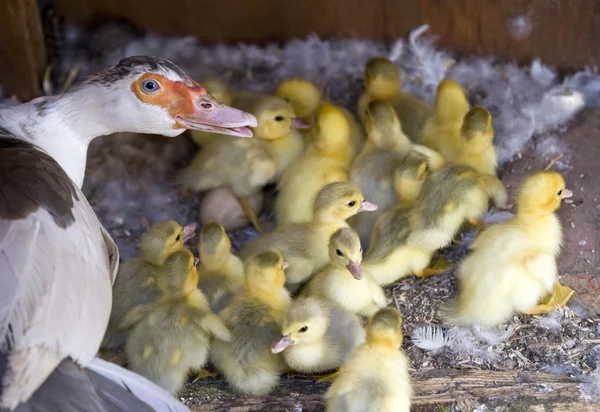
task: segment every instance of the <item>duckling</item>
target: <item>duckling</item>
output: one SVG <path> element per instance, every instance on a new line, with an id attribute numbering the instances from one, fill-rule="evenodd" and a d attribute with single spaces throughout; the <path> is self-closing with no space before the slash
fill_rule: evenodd
<path id="1" fill-rule="evenodd" d="M 253 129 L 254 139 L 220 138 L 205 147 L 179 175 L 178 182 L 184 190 L 205 191 L 221 187 L 229 187 L 239 199 L 240 206 L 256 230 L 260 231 L 262 227 L 254 209 L 250 206 L 249 197 L 259 192 L 266 184 L 278 181 L 285 169 L 301 154 L 303 147 L 301 135 L 294 128 L 295 115 L 290 105 L 282 99 L 253 92 L 238 92 L 234 100 L 234 105 L 255 114 L 258 121 L 257 127 Z"/>
<path id="2" fill-rule="evenodd" d="M 365 69 L 365 92 L 360 98 L 358 104 L 358 115 L 362 122 L 365 123 L 366 109 L 370 101 L 375 100 L 383 100 L 388 101 L 393 105 L 402 126 L 404 132 L 413 142 L 417 142 L 423 128 L 427 120 L 433 115 L 434 111 L 433 107 L 412 95 L 401 91 L 401 76 L 399 71 L 393 62 L 383 57 L 373 57 L 366 62 Z"/>
<path id="3" fill-rule="evenodd" d="M 203 79 L 201 83 L 206 89 L 208 93 L 221 103 L 230 106 L 233 102 L 233 93 L 225 82 L 218 78 L 211 77 Z M 190 130 L 189 132 L 191 138 L 197 146 L 202 147 L 214 141 L 220 135 L 213 133 L 196 130 Z"/>
<path id="4" fill-rule="evenodd" d="M 214 222 L 203 225 L 200 235 L 198 250 L 200 260 L 198 288 L 203 292 L 207 299 L 213 312 L 218 313 L 225 307 L 233 295 L 237 294 L 242 289 L 244 282 L 244 267 L 242 261 L 236 256 L 231 253 L 231 242 L 222 226 Z"/>
<path id="5" fill-rule="evenodd" d="M 198 215 L 201 224 L 206 224 L 212 222 L 216 222 L 223 226 L 226 231 L 233 232 L 246 227 L 251 223 L 244 213 L 237 198 L 230 188 L 226 187 L 221 187 L 208 192 L 203 196 L 201 206 L 200 204 Z M 264 196 L 263 192 L 258 192 L 248 197 L 248 203 L 258 216 L 263 209 L 264 201 Z"/>
<path id="6" fill-rule="evenodd" d="M 356 215 L 349 219 L 350 225 L 356 229 L 359 234 L 361 243 L 365 249 L 369 247 L 369 236 L 375 220 L 384 212 L 395 204 L 397 200 L 393 180 L 394 170 L 400 165 L 411 150 L 412 143 L 403 132 L 399 121 L 391 104 L 381 100 L 374 100 L 369 103 L 365 117 L 365 126 L 368 138 L 359 156 L 355 159 L 350 172 L 350 179 L 359 186 L 366 197 L 374 201 L 379 206 L 376 212 Z"/>
<path id="7" fill-rule="evenodd" d="M 259 396 L 268 393 L 279 383 L 280 377 L 286 366 L 282 355 L 271 353 L 270 346 L 280 335 L 282 320 L 291 303 L 290 295 L 284 287 L 285 279 L 284 271 L 288 265 L 277 250 L 271 250 L 256 254 L 245 263 L 245 284 L 242 292 L 234 297 L 220 315 L 232 332 L 231 342 L 214 342 L 211 353 L 211 359 L 216 368 L 223 373 L 228 383 L 239 393 Z"/>
<path id="8" fill-rule="evenodd" d="M 109 323 L 101 346 L 103 350 L 115 350 L 125 342 L 125 336 L 119 326 L 128 311 L 138 305 L 149 303 L 158 298 L 160 292 L 156 285 L 156 280 L 160 273 L 166 259 L 173 253 L 182 249 L 185 242 L 195 235 L 196 224 L 190 224 L 183 227 L 173 220 L 165 220 L 154 225 L 142 236 L 139 247 L 140 254 L 120 265 L 113 287 L 113 295 L 112 308 Z"/>
<path id="9" fill-rule="evenodd" d="M 383 289 L 373 281 L 371 277 L 363 272 L 360 264 L 362 260 L 362 248 L 357 233 L 350 227 L 338 229 L 331 237 L 328 250 L 330 264 L 308 281 L 301 291 L 300 296 L 313 296 L 335 304 L 352 313 L 364 316 L 371 316 L 381 308 L 387 306 L 387 301 Z"/>
<path id="10" fill-rule="evenodd" d="M 495 326 L 509 319 L 516 313 L 547 313 L 565 304 L 573 292 L 559 285 L 556 260 L 560 250 L 562 231 L 560 222 L 555 212 L 559 207 L 562 199 L 572 197 L 572 192 L 567 189 L 563 177 L 556 172 L 542 171 L 528 176 L 519 189 L 516 197 L 517 211 L 514 217 L 509 220 L 491 225 L 478 236 L 470 246 L 472 253 L 463 260 L 458 268 L 459 296 L 442 310 L 445 318 L 453 323 L 466 325 L 477 324 L 484 326 Z M 552 301 L 556 305 L 544 305 L 544 301 Z M 557 294 L 562 296 L 556 300 Z"/>
<path id="11" fill-rule="evenodd" d="M 275 210 L 278 228 L 291 223 L 308 222 L 313 221 L 313 213 L 312 206 L 319 191 L 329 183 L 348 180 L 348 173 L 352 160 L 352 148 L 350 144 L 350 126 L 342 111 L 335 106 L 327 103 L 322 103 L 316 113 L 316 127 L 318 131 L 312 144 L 285 172 L 279 185 L 279 192 L 275 204 Z"/>
<path id="12" fill-rule="evenodd" d="M 220 318 L 211 312 L 205 296 L 197 289 L 198 275 L 193 254 L 188 250 L 184 249 L 172 254 L 165 263 L 164 271 L 157 279 L 161 294 L 158 301 L 134 307 L 126 316 L 121 325 L 123 329 L 131 329 L 125 346 L 130 368 L 173 394 L 177 393 L 182 386 L 190 370 L 202 368 L 207 360 L 211 336 L 226 342 L 231 339 L 231 332 Z"/>
<path id="13" fill-rule="evenodd" d="M 291 78 L 283 81 L 279 84 L 276 90 L 275 95 L 282 98 L 291 104 L 297 116 L 302 120 L 313 126 L 313 115 L 317 109 L 322 100 L 322 90 L 309 81 L 298 78 Z M 304 146 L 307 149 L 312 141 L 312 135 L 309 128 L 299 131 L 303 134 Z"/>
<path id="14" fill-rule="evenodd" d="M 283 356 L 287 364 L 294 370 L 305 373 L 318 373 L 337 369 L 352 351 L 356 347 L 365 342 L 365 331 L 359 318 L 355 315 L 333 304 L 311 297 L 297 299 L 293 301 L 284 318 L 281 330 L 281 337 L 270 347 L 273 353 L 283 352 Z M 319 382 L 328 381 L 332 375 L 320 378 Z"/>
<path id="15" fill-rule="evenodd" d="M 328 245 L 332 234 L 341 227 L 349 227 L 346 221 L 350 216 L 360 212 L 376 210 L 377 206 L 364 199 L 359 188 L 350 182 L 335 182 L 327 185 L 319 193 L 314 202 L 314 220 L 310 222 L 296 223 L 276 228 L 274 231 L 262 235 L 248 243 L 238 254 L 242 260 L 246 260 L 254 254 L 274 248 L 278 249 L 290 264 L 290 268 L 286 273 L 286 286 L 291 293 L 295 292 L 300 285 L 320 270 L 329 262 Z"/>
<path id="16" fill-rule="evenodd" d="M 367 335 L 366 342 L 354 350 L 342 366 L 337 378 L 325 393 L 326 412 L 360 412 L 367 411 L 390 412 L 409 412 L 413 392 L 409 370 L 409 360 L 400 348 L 403 342 L 402 325 L 402 319 L 399 313 L 394 308 L 385 308 L 378 311 L 370 320 L 367 327 Z"/>

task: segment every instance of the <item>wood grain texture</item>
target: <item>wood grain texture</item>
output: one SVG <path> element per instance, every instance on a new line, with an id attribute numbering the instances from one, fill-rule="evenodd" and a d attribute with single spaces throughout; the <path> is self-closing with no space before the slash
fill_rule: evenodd
<path id="1" fill-rule="evenodd" d="M 0 5 L 0 84 L 8 95 L 14 94 L 22 100 L 29 100 L 37 96 L 39 88 L 39 82 L 44 70 L 46 58 L 43 34 L 38 7 L 36 0 L 1 0 Z"/>

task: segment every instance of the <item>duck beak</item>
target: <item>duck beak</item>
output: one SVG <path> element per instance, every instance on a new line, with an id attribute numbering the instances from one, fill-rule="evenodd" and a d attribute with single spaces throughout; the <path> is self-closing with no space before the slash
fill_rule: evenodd
<path id="1" fill-rule="evenodd" d="M 178 113 L 176 119 L 184 128 L 240 137 L 252 137 L 253 134 L 249 127 L 257 127 L 257 120 L 255 116 L 251 114 L 220 103 L 213 97 L 207 94 L 196 96 L 193 101 L 191 112 L 185 113 Z"/>
<path id="2" fill-rule="evenodd" d="M 184 225 L 183 232 L 183 239 L 184 243 L 193 238 L 195 234 L 196 227 L 197 227 L 196 223 L 192 223 L 185 226 Z"/>
<path id="3" fill-rule="evenodd" d="M 293 118 L 292 121 L 291 129 L 309 129 L 311 126 L 311 124 L 305 121 L 298 118 Z"/>
<path id="4" fill-rule="evenodd" d="M 377 210 L 378 206 L 375 204 L 368 201 L 364 200 L 359 208 L 358 207 L 357 214 L 358 212 L 369 211 L 373 211 Z"/>
<path id="5" fill-rule="evenodd" d="M 281 352 L 287 348 L 288 346 L 293 345 L 293 343 L 289 336 L 284 336 L 282 335 L 279 339 L 272 344 L 271 349 L 272 353 L 276 354 Z"/>
<path id="6" fill-rule="evenodd" d="M 359 264 L 350 260 L 349 264 L 345 267 L 348 269 L 355 279 L 359 280 L 362 279 L 363 275 L 363 271 Z"/>
<path id="7" fill-rule="evenodd" d="M 289 266 L 289 262 L 285 261 L 283 261 L 283 270 L 286 270 Z"/>
<path id="8" fill-rule="evenodd" d="M 573 192 L 570 190 L 565 188 L 561 197 L 561 199 L 571 198 L 573 196 Z"/>

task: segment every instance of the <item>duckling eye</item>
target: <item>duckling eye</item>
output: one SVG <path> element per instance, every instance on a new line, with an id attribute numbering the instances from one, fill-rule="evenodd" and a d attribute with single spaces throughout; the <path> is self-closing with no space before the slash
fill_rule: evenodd
<path id="1" fill-rule="evenodd" d="M 284 120 L 284 117 L 280 115 L 278 116 L 277 117 L 276 115 L 275 120 L 279 122 Z"/>
<path id="2" fill-rule="evenodd" d="M 301 328 L 301 330 L 300 328 L 298 332 L 303 333 L 307 331 L 308 330 L 308 326 L 305 326 Z"/>
<path id="3" fill-rule="evenodd" d="M 176 238 L 176 241 L 179 241 L 181 238 L 181 234 L 178 234 Z"/>
<path id="4" fill-rule="evenodd" d="M 150 93 L 154 92 L 160 89 L 160 85 L 155 80 L 147 79 L 142 82 L 141 86 L 144 91 Z"/>
<path id="5" fill-rule="evenodd" d="M 338 256 L 344 256 L 342 252 L 338 249 L 337 248 L 336 253 Z"/>
<path id="6" fill-rule="evenodd" d="M 351 207 L 355 206 L 356 202 L 357 201 L 351 201 L 347 204 L 350 208 Z"/>
<path id="7" fill-rule="evenodd" d="M 562 188 L 561 191 L 560 189 L 557 193 L 558 196 L 561 196 L 563 192 Z"/>

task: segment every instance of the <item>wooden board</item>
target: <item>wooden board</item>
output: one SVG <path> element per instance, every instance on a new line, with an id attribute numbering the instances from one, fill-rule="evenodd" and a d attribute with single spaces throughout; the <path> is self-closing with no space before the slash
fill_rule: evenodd
<path id="1" fill-rule="evenodd" d="M 438 36 L 439 44 L 462 54 L 492 54 L 500 58 L 525 63 L 536 57 L 563 70 L 569 70 L 596 64 L 600 55 L 600 2 L 585 0 L 508 0 L 493 2 L 477 0 L 305 0 L 299 1 L 277 0 L 223 0 L 217 1 L 193 0 L 54 0 L 67 18 L 87 24 L 109 17 L 127 19 L 141 28 L 172 35 L 193 35 L 206 42 L 251 42 L 282 41 L 315 33 L 324 38 L 340 35 L 380 40 L 388 40 L 407 35 L 409 31 L 424 23 L 430 24 L 432 33 Z"/>

